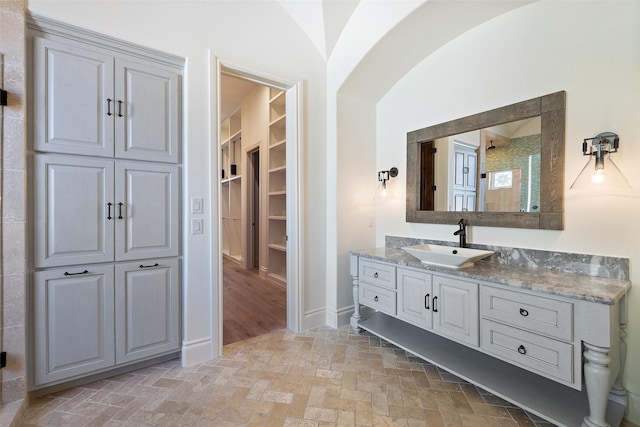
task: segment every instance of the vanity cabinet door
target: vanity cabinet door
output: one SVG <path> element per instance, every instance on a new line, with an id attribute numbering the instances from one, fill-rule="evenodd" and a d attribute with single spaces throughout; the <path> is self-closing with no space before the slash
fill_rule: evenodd
<path id="1" fill-rule="evenodd" d="M 434 300 L 432 300 L 433 324 L 434 331 L 460 342 L 477 347 L 479 343 L 478 283 L 433 275 L 433 283 Z"/>
<path id="2" fill-rule="evenodd" d="M 398 268 L 397 273 L 398 301 L 397 316 L 401 319 L 408 322 L 427 329 L 431 329 L 432 325 L 432 316 L 431 311 L 433 295 L 432 288 L 432 275 L 419 271 Z"/>

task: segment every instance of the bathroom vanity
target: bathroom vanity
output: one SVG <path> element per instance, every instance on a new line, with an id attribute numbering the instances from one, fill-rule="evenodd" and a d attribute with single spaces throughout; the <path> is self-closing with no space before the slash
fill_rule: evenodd
<path id="1" fill-rule="evenodd" d="M 462 378 L 555 424 L 567 426 L 596 426 L 619 425 L 627 406 L 627 393 L 620 381 L 625 361 L 624 329 L 627 317 L 626 295 L 631 285 L 628 276 L 620 278 L 590 264 L 589 255 L 582 256 L 583 267 L 596 275 L 562 271 L 557 268 L 516 266 L 498 254 L 469 268 L 455 269 L 426 265 L 396 246 L 350 252 L 350 273 L 353 277 L 354 312 L 350 325 L 357 331 L 364 329 Z M 563 254 L 553 253 L 550 257 L 556 259 Z M 361 315 L 360 305 L 368 307 Z M 602 257 L 591 257 L 596 261 Z"/>

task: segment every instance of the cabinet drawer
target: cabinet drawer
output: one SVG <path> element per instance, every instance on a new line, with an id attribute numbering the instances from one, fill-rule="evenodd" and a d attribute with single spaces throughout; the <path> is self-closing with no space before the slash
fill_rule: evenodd
<path id="1" fill-rule="evenodd" d="M 396 315 L 396 292 L 380 287 L 364 283 L 359 286 L 359 302 L 362 304 L 391 315 Z"/>
<path id="2" fill-rule="evenodd" d="M 360 258 L 359 267 L 359 277 L 360 281 L 365 281 L 371 284 L 384 287 L 391 289 L 396 289 L 396 271 L 395 266 L 376 262 Z"/>
<path id="3" fill-rule="evenodd" d="M 505 325 L 482 319 L 481 324 L 481 348 L 501 359 L 554 379 L 558 379 L 573 384 L 573 345 L 548 338 Z"/>
<path id="4" fill-rule="evenodd" d="M 548 298 L 486 286 L 483 286 L 481 292 L 481 315 L 486 318 L 497 320 L 515 326 L 545 335 L 569 341 L 573 340 L 573 304 Z"/>

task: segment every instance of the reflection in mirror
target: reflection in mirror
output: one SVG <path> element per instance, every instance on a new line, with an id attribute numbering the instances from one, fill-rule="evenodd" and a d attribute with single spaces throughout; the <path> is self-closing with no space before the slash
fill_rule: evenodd
<path id="1" fill-rule="evenodd" d="M 535 212 L 539 210 L 540 200 L 540 164 L 541 124 L 540 115 L 531 118 L 435 139 L 421 143 L 421 210 L 452 211 L 504 212 Z"/>
<path id="2" fill-rule="evenodd" d="M 462 217 L 471 225 L 563 230 L 565 91 L 550 94 L 419 129 L 407 133 L 407 169 L 406 222 L 456 224 Z"/>

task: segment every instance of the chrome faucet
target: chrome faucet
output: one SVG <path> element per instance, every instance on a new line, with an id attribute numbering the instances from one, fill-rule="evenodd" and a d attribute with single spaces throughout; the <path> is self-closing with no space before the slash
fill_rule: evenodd
<path id="1" fill-rule="evenodd" d="M 459 247 L 461 248 L 465 248 L 466 246 L 466 224 L 464 219 L 460 219 L 458 223 L 459 227 L 459 229 L 453 233 L 454 235 L 459 236 Z"/>

